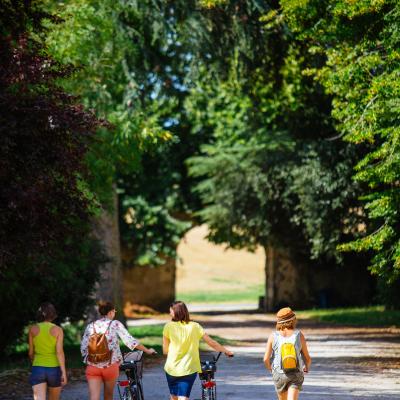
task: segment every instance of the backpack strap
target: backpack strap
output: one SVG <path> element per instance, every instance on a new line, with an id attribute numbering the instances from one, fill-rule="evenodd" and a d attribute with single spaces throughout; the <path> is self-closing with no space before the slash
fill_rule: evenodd
<path id="1" fill-rule="evenodd" d="M 109 330 L 110 327 L 113 321 L 114 320 L 111 320 L 105 332 L 104 333 L 105 336 Z M 111 365 L 112 359 L 112 350 L 111 353 L 110 359 L 108 365 Z"/>
<path id="2" fill-rule="evenodd" d="M 112 320 L 111 320 L 105 332 L 103 333 L 105 334 L 107 333 L 110 327 L 112 322 L 114 321 Z M 93 323 L 92 321 L 93 329 L 94 334 L 95 334 L 97 333 L 95 327 L 95 320 Z"/>
<path id="3" fill-rule="evenodd" d="M 104 334 L 106 334 L 108 332 L 111 325 L 113 321 L 114 320 L 111 320 Z"/>

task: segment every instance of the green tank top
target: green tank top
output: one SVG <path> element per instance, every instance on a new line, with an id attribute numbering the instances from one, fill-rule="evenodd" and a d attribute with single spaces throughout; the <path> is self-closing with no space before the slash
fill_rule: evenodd
<path id="1" fill-rule="evenodd" d="M 56 338 L 50 334 L 50 329 L 55 325 L 49 322 L 43 322 L 38 324 L 40 331 L 38 335 L 33 338 L 34 350 L 34 357 L 32 365 L 35 366 L 52 367 L 56 367 L 60 365 L 56 354 Z"/>

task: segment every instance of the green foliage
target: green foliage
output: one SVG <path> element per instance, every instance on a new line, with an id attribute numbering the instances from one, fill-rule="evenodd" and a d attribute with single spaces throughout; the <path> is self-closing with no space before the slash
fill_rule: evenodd
<path id="1" fill-rule="evenodd" d="M 91 184 L 103 204 L 110 206 L 112 190 L 112 184 L 115 180 L 118 171 L 135 171 L 138 167 L 142 150 L 161 141 L 169 140 L 171 136 L 158 122 L 159 115 L 154 112 L 163 108 L 168 111 L 162 103 L 150 102 L 149 94 L 154 87 L 149 81 L 149 77 L 143 67 L 145 47 L 147 46 L 145 30 L 149 27 L 144 24 L 143 9 L 129 2 L 70 0 L 55 7 L 56 16 L 63 21 L 49 21 L 50 32 L 46 40 L 53 55 L 62 62 L 71 64 L 79 68 L 73 78 L 64 82 L 64 86 L 82 98 L 86 106 L 94 109 L 100 118 L 105 118 L 113 125 L 113 129 L 99 131 L 97 143 L 93 146 L 88 156 L 88 160 L 91 173 Z M 154 19 L 151 28 L 163 21 Z"/>
<path id="2" fill-rule="evenodd" d="M 360 185 L 352 181 L 355 146 L 344 146 L 341 142 L 329 140 L 336 135 L 330 117 L 330 98 L 323 93 L 320 84 L 302 72 L 321 63 L 320 55 L 310 54 L 306 45 L 293 39 L 277 10 L 265 7 L 263 16 L 259 16 L 260 9 L 249 6 L 246 13 L 250 25 L 235 27 L 234 35 L 247 37 L 230 51 L 229 58 L 203 59 L 204 67 L 196 67 L 197 75 L 186 103 L 186 109 L 190 114 L 194 132 L 212 132 L 212 142 L 201 147 L 203 155 L 190 158 L 188 164 L 191 174 L 200 180 L 195 189 L 201 198 L 205 207 L 197 213 L 211 228 L 210 239 L 219 243 L 225 242 L 234 247 L 253 247 L 259 244 L 272 244 L 309 259 L 313 258 L 320 262 L 329 258 L 341 263 L 342 257 L 336 248 L 338 241 L 358 234 L 357 227 L 364 219 L 357 196 L 360 192 Z M 228 14 L 224 22 L 227 26 L 234 17 Z M 263 29 L 261 37 L 250 29 Z M 211 23 L 218 18 L 209 11 Z M 223 48 L 229 48 L 229 37 Z"/>
<path id="3" fill-rule="evenodd" d="M 127 248 L 138 254 L 136 260 L 139 265 L 164 265 L 166 257 L 175 257 L 175 249 L 184 233 L 191 225 L 190 223 L 181 221 L 171 216 L 164 204 L 156 205 L 151 205 L 142 197 L 126 197 L 122 203 L 122 212 L 125 222 L 122 232 L 122 239 L 126 244 Z"/>
<path id="4" fill-rule="evenodd" d="M 0 299 L 3 310 L 13 310 L 4 315 L 2 329 L 0 333 L 0 349 L 4 352 L 10 344 L 19 337 L 25 325 L 34 319 L 39 303 L 49 301 L 56 305 L 61 320 L 68 318 L 72 320 L 81 318 L 86 308 L 92 301 L 91 291 L 95 283 L 99 267 L 104 260 L 99 244 L 90 236 L 90 221 L 97 209 L 97 205 L 87 184 L 84 158 L 95 131 L 100 125 L 99 121 L 57 85 L 57 79 L 66 77 L 70 72 L 69 68 L 63 67 L 48 56 L 44 45 L 40 40 L 42 13 L 40 3 L 17 2 L 7 5 L 12 11 L 13 19 L 5 23 L 1 20 L 0 53 L 0 85 L 1 143 L 0 147 L 1 171 L 0 256 Z"/>
<path id="5" fill-rule="evenodd" d="M 188 122 L 181 110 L 186 90 L 183 81 L 189 59 L 180 42 L 176 40 L 177 19 L 184 9 L 179 1 L 173 6 L 167 3 L 149 0 L 144 2 L 124 1 L 118 2 L 106 1 L 70 0 L 56 7 L 57 14 L 64 22 L 51 23 L 52 31 L 46 40 L 57 59 L 77 65 L 80 69 L 73 79 L 63 83 L 70 89 L 81 96 L 89 107 L 93 107 L 99 116 L 111 122 L 114 129 L 100 130 L 97 135 L 98 140 L 91 148 L 88 158 L 91 186 L 98 196 L 102 204 L 110 206 L 114 184 L 119 196 L 120 220 L 123 245 L 132 250 L 138 263 L 160 264 L 164 256 L 174 256 L 177 242 L 188 225 L 178 221 L 173 215 L 188 212 L 191 196 L 186 172 L 182 166 L 182 162 L 197 144 L 188 134 Z M 126 215 L 128 208 L 135 211 L 135 224 L 127 223 Z"/>
<path id="6" fill-rule="evenodd" d="M 30 29 L 38 40 L 43 36 L 56 61 L 77 67 L 72 76 L 57 73 L 58 64 L 51 64 L 55 76 L 67 91 L 81 96 L 85 106 L 94 109 L 98 117 L 108 120 L 112 124 L 98 129 L 88 151 L 81 146 L 89 171 L 78 170 L 66 179 L 61 168 L 51 175 L 54 182 L 65 188 L 74 188 L 74 198 L 91 215 L 99 211 L 101 205 L 110 207 L 114 189 L 118 192 L 122 242 L 134 255 L 139 264 L 161 265 L 167 257 L 174 257 L 176 245 L 190 225 L 193 215 L 210 226 L 210 240 L 251 249 L 260 244 L 281 247 L 311 265 L 335 265 L 343 261 L 341 250 L 373 253 L 371 272 L 380 276 L 385 302 L 397 305 L 394 294 L 400 277 L 399 196 L 399 28 L 400 8 L 395 0 L 301 0 L 261 1 L 257 0 L 157 1 L 68 0 L 61 2 L 36 2 L 27 15 L 25 2 L 4 2 L 9 19 L 3 26 L 4 35 Z M 77 271 L 86 270 L 94 247 L 90 240 L 75 249 Z M 55 251 L 54 265 L 58 273 L 75 260 Z M 45 33 L 35 28 L 44 15 L 49 30 Z M 61 212 L 64 201 L 50 208 L 54 215 Z M 76 235 L 65 235 L 68 246 L 76 241 Z M 49 15 L 40 14 L 39 3 L 46 5 Z M 69 218 L 64 218 L 66 226 L 78 226 Z M 354 253 L 345 259 L 349 265 L 358 255 Z M 88 227 L 83 223 L 79 228 L 86 236 Z"/>
<path id="7" fill-rule="evenodd" d="M 326 63 L 320 68 L 313 70 L 317 78 L 324 84 L 326 92 L 333 96 L 333 115 L 337 122 L 337 130 L 345 141 L 356 144 L 358 148 L 368 148 L 366 155 L 363 151 L 358 152 L 355 179 L 368 185 L 368 189 L 364 191 L 364 198 L 369 219 L 364 237 L 342 245 L 338 248 L 345 251 L 373 251 L 374 255 L 370 270 L 390 283 L 400 278 L 399 193 L 398 183 L 399 169 L 399 137 L 400 59 L 399 52 L 400 38 L 398 22 L 400 15 L 400 6 L 397 1 L 385 0 L 367 0 L 355 2 L 340 0 L 325 1 L 326 7 L 321 7 L 317 12 L 315 7 L 321 3 L 312 1 L 300 2 L 282 1 L 283 13 L 291 28 L 297 32 L 301 38 L 319 38 L 314 43 L 314 50 L 326 56 Z"/>

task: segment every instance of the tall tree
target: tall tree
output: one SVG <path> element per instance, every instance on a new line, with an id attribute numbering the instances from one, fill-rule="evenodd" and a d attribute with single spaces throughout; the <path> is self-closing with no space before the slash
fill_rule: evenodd
<path id="1" fill-rule="evenodd" d="M 119 219 L 122 243 L 134 252 L 137 262 L 144 264 L 159 264 L 163 262 L 161 255 L 174 256 L 177 243 L 190 224 L 180 222 L 176 217 L 188 219 L 192 197 L 189 178 L 183 163 L 187 156 L 197 149 L 199 140 L 191 134 L 190 125 L 183 110 L 183 104 L 187 91 L 184 80 L 191 59 L 189 50 L 183 46 L 178 36 L 177 29 L 180 19 L 184 18 L 186 2 L 162 2 L 150 0 L 142 2 L 122 2 L 70 0 L 64 8 L 57 8 L 59 15 L 66 22 L 53 25 L 52 34 L 48 41 L 58 59 L 81 66 L 81 70 L 73 80 L 66 83 L 67 87 L 83 96 L 87 105 L 94 108 L 99 115 L 111 121 L 115 129 L 100 132 L 100 143 L 88 157 L 94 183 L 99 183 L 94 189 L 100 196 L 102 204 L 112 192 L 112 182 L 119 195 Z"/>
<path id="2" fill-rule="evenodd" d="M 23 1 L 5 3 L 6 13 L 0 15 L 0 113 L 1 117 L 0 172 L 1 191 L 0 196 L 0 300 L 3 313 L 3 322 L 0 334 L 0 350 L 2 351 L 20 335 L 24 326 L 33 319 L 38 305 L 45 300 L 56 304 L 61 320 L 68 316 L 71 320 L 82 317 L 85 308 L 91 301 L 91 293 L 102 257 L 99 245 L 90 235 L 89 222 L 96 211 L 96 205 L 87 184 L 85 157 L 88 147 L 99 124 L 93 114 L 86 112 L 76 99 L 61 90 L 56 80 L 70 74 L 70 68 L 62 66 L 46 55 L 46 50 L 41 41 L 32 38 L 41 32 L 42 17 L 52 17 L 43 13 L 42 4 Z"/>
<path id="3" fill-rule="evenodd" d="M 400 283 L 399 210 L 399 147 L 399 97 L 400 91 L 399 80 L 400 62 L 398 51 L 400 40 L 398 22 L 400 15 L 400 4 L 393 0 L 349 2 L 342 0 L 325 0 L 322 7 L 320 1 L 308 1 L 302 4 L 281 0 L 283 15 L 299 38 L 310 41 L 310 51 L 317 52 L 327 60 L 321 67 L 313 70 L 317 79 L 324 84 L 326 92 L 333 96 L 333 109 L 332 114 L 336 121 L 337 136 L 357 147 L 355 180 L 369 186 L 363 190 L 364 208 L 369 217 L 361 238 L 340 246 L 341 250 L 350 251 L 368 251 L 374 254 L 370 268 L 373 274 L 378 275 L 385 284 L 384 292 L 388 302 L 399 307 L 398 296 L 394 295 Z"/>
<path id="4" fill-rule="evenodd" d="M 330 116 L 330 97 L 324 94 L 321 85 L 302 72 L 312 65 L 320 65 L 323 61 L 320 56 L 308 52 L 307 44 L 295 39 L 278 12 L 279 6 L 273 2 L 258 3 L 246 2 L 228 2 L 207 8 L 210 36 L 219 35 L 215 40 L 225 51 L 224 58 L 219 58 L 217 50 L 209 50 L 210 57 L 203 57 L 204 68 L 187 101 L 196 129 L 209 129 L 213 134 L 212 144 L 203 147 L 204 156 L 193 158 L 189 161 L 192 174 L 202 179 L 197 188 L 206 207 L 198 213 L 211 227 L 210 239 L 234 246 L 254 247 L 257 243 L 265 247 L 267 256 L 266 267 L 268 309 L 273 308 L 273 264 L 271 247 L 282 248 L 298 261 L 302 259 L 308 262 L 337 264 L 342 258 L 336 247 L 338 241 L 357 233 L 355 226 L 362 221 L 357 196 L 361 188 L 351 180 L 355 147 L 346 147 L 339 141 L 329 140 L 336 135 Z M 236 37 L 241 39 L 230 45 L 230 40 Z"/>

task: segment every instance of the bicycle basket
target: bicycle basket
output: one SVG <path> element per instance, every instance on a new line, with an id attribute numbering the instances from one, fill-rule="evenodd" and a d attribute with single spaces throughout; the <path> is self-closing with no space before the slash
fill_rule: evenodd
<path id="1" fill-rule="evenodd" d="M 217 369 L 217 365 L 215 361 L 206 360 L 202 360 L 200 364 L 201 366 L 201 372 L 215 372 Z"/>
<path id="2" fill-rule="evenodd" d="M 134 351 L 128 353 L 124 355 L 124 360 L 120 367 L 121 370 L 133 370 L 135 367 L 138 378 L 142 379 L 143 371 L 143 363 L 142 359 L 143 353 L 142 351 Z"/>
<path id="3" fill-rule="evenodd" d="M 216 370 L 216 363 L 213 361 L 205 360 L 207 361 L 201 361 L 201 368 L 202 372 L 215 372 Z"/>
<path id="4" fill-rule="evenodd" d="M 133 352 L 129 352 L 124 355 L 124 362 L 137 362 L 142 360 L 143 355 L 143 351 L 131 351 Z"/>

